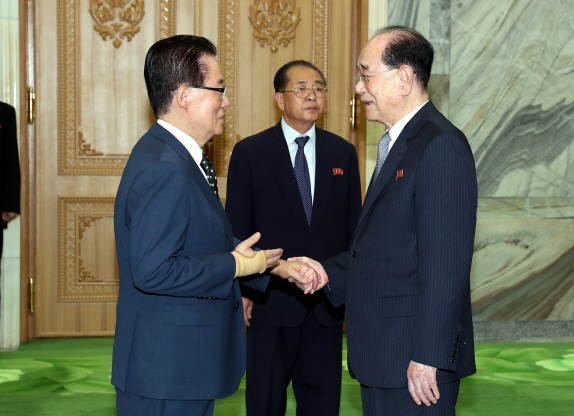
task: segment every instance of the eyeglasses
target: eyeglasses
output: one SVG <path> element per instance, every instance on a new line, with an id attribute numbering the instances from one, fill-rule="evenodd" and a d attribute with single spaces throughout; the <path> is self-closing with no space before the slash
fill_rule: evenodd
<path id="1" fill-rule="evenodd" d="M 378 73 L 366 74 L 360 74 L 362 73 L 355 74 L 356 82 L 357 83 L 358 83 L 362 80 L 365 83 L 369 83 L 369 77 L 383 73 L 393 71 L 399 68 L 392 68 L 394 69 L 389 69 Z"/>
<path id="2" fill-rule="evenodd" d="M 225 86 L 221 88 L 216 88 L 201 86 L 196 86 L 184 84 L 182 85 L 191 88 L 202 89 L 214 91 L 219 92 L 222 94 L 221 97 L 222 101 L 225 98 L 226 92 L 227 87 Z M 179 87 L 178 85 L 178 87 L 172 90 L 172 91 L 176 91 Z"/>
<path id="3" fill-rule="evenodd" d="M 311 92 L 312 91 L 313 91 L 316 97 L 319 98 L 323 98 L 327 96 L 327 90 L 326 88 L 316 87 L 311 88 L 303 87 L 304 88 L 299 88 L 294 90 L 290 90 L 280 91 L 278 91 L 283 93 L 288 92 L 294 92 L 297 98 L 305 98 L 309 96 Z"/>

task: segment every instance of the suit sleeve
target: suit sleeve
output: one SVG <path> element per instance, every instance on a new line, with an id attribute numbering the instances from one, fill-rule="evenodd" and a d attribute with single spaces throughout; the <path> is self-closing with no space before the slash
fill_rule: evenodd
<path id="1" fill-rule="evenodd" d="M 0 144 L 3 148 L 1 154 L 3 158 L 0 164 L 0 188 L 2 192 L 0 212 L 11 212 L 20 213 L 20 195 L 21 175 L 19 163 L 15 109 L 12 106 L 6 105 L 2 107 L 5 111 L 5 115 L 2 127 L 3 143 Z"/>
<path id="2" fill-rule="evenodd" d="M 322 264 L 329 278 L 329 282 L 323 289 L 328 299 L 334 307 L 338 307 L 346 303 L 347 281 L 349 262 L 349 252 L 347 251 L 335 257 L 323 261 Z"/>
<path id="3" fill-rule="evenodd" d="M 415 213 L 419 270 L 417 316 L 413 339 L 412 361 L 455 372 L 456 366 L 450 358 L 457 339 L 460 335 L 464 309 L 470 290 L 470 274 L 476 221 L 477 193 L 476 173 L 472 154 L 466 140 L 452 133 L 442 133 L 429 141 L 421 156 L 416 178 Z"/>
<path id="4" fill-rule="evenodd" d="M 127 197 L 125 217 L 129 231 L 129 262 L 134 285 L 143 292 L 166 295 L 181 296 L 227 298 L 231 292 L 235 273 L 235 258 L 228 252 L 216 252 L 184 257 L 182 253 L 186 239 L 193 238 L 208 241 L 211 237 L 208 227 L 202 228 L 202 207 L 198 198 L 194 200 L 189 193 L 180 191 L 191 186 L 189 178 L 179 167 L 168 163 L 161 163 L 141 171 L 132 183 Z M 196 235 L 188 235 L 189 229 L 198 230 Z"/>

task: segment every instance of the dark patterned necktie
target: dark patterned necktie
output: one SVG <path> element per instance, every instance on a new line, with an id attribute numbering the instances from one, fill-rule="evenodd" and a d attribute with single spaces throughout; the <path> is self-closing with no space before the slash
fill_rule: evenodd
<path id="1" fill-rule="evenodd" d="M 217 198 L 219 198 L 218 193 L 218 189 L 216 173 L 212 164 L 210 160 L 204 152 L 202 158 L 200 165 L 205 174 L 207 178 L 208 183 L 214 192 Z"/>
<path id="2" fill-rule="evenodd" d="M 304 152 L 304 148 L 310 136 L 300 136 L 295 141 L 298 146 L 298 148 L 295 159 L 294 170 L 295 175 L 299 188 L 307 220 L 308 225 L 310 225 L 312 213 L 312 199 L 310 177 L 307 161 Z"/>
<path id="3" fill-rule="evenodd" d="M 387 156 L 388 156 L 391 139 L 391 137 L 388 130 L 379 141 L 377 156 L 377 160 L 375 169 L 371 183 L 375 182 L 378 175 Z"/>

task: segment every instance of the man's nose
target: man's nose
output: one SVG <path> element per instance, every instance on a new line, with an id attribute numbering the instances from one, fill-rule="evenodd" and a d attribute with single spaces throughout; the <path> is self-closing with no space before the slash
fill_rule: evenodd
<path id="1" fill-rule="evenodd" d="M 355 86 L 355 91 L 359 94 L 361 94 L 365 92 L 366 91 L 365 84 L 363 80 L 358 81 Z"/>

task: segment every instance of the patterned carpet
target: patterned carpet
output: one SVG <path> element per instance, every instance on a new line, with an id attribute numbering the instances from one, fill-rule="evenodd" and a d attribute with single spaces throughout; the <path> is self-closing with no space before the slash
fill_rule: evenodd
<path id="1" fill-rule="evenodd" d="M 83 338 L 79 339 L 35 339 L 21 345 L 18 352 L 0 352 L 0 416 L 74 415 L 105 416 L 115 416 L 115 390 L 110 384 L 112 338 Z M 527 416 L 531 415 L 574 416 L 574 343 L 486 343 L 476 345 L 478 374 L 462 381 L 457 412 L 458 416 Z M 359 384 L 351 379 L 344 363 L 341 409 L 341 416 L 362 415 Z M 217 416 L 244 416 L 244 380 L 236 395 L 216 402 L 215 412 Z M 295 399 L 290 391 L 287 415 L 295 415 Z"/>

